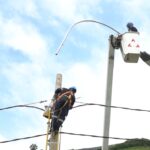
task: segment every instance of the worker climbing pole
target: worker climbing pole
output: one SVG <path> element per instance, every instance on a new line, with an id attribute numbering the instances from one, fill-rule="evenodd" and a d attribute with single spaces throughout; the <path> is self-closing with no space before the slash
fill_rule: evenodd
<path id="1" fill-rule="evenodd" d="M 53 134 L 53 130 L 52 132 L 51 129 L 51 125 L 52 117 L 51 119 L 53 111 L 52 110 L 53 103 L 55 102 L 55 98 L 53 97 L 51 101 L 51 102 L 50 106 L 47 106 L 45 111 L 43 115 L 45 117 L 48 119 L 47 126 L 47 130 L 46 141 L 46 145 L 45 150 L 48 150 L 49 147 L 49 150 L 59 150 L 59 144 L 60 142 L 59 143 L 60 136 L 58 131 L 57 134 Z M 56 79 L 55 89 L 61 88 L 62 82 L 62 76 L 61 74 L 57 74 Z M 49 132 L 51 131 L 51 133 Z"/>
<path id="2" fill-rule="evenodd" d="M 69 111 L 73 106 L 75 101 L 75 97 L 76 89 L 75 87 L 71 87 L 69 88 L 60 88 L 56 89 L 55 94 L 54 93 L 55 99 L 56 99 L 54 104 L 53 107 L 52 121 L 51 126 L 51 132 L 52 130 L 54 134 L 55 134 L 60 131 L 59 130 L 59 129 L 62 125 L 65 120 L 65 119 L 67 116 Z"/>
<path id="3" fill-rule="evenodd" d="M 44 117 L 48 118 L 47 134 L 46 139 L 46 150 L 47 150 L 48 147 L 48 145 L 50 150 L 59 150 L 60 144 L 60 130 L 67 116 L 70 109 L 72 109 L 73 106 L 75 102 L 75 98 L 76 88 L 73 86 L 69 88 L 61 88 L 62 81 L 62 77 L 61 74 L 57 74 L 56 83 L 56 89 L 53 96 L 51 103 L 49 107 L 46 107 L 46 110 L 44 114 Z"/>

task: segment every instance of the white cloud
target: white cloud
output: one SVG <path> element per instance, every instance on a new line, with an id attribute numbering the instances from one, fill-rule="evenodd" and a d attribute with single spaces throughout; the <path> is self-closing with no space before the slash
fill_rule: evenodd
<path id="1" fill-rule="evenodd" d="M 5 20 L 3 19 L 4 22 L 1 22 L 1 30 L 2 34 L 0 43 L 6 45 L 7 45 L 19 51 L 20 51 L 26 55 L 30 57 L 30 59 L 43 60 L 43 58 L 45 54 L 47 49 L 46 49 L 47 47 L 45 42 L 43 38 L 42 40 L 42 37 L 32 25 L 28 24 L 24 24 L 21 22 L 15 22 L 15 20 Z"/>
<path id="2" fill-rule="evenodd" d="M 149 3 L 150 3 L 148 0 L 137 0 L 123 1 L 115 0 L 117 1 L 112 1 L 118 3 L 120 8 L 122 8 L 119 10 L 124 10 L 120 12 L 124 15 L 124 20 L 128 21 L 132 21 L 141 23 L 143 22 L 144 24 L 145 19 L 149 19 L 149 15 L 146 15 L 148 10 L 150 9 L 149 7 L 150 7 Z M 138 21 L 141 20 L 140 22 Z"/>
<path id="3" fill-rule="evenodd" d="M 24 15 L 35 18 L 39 18 L 39 13 L 38 11 L 34 0 L 29 0 L 23 1 L 25 0 L 16 1 L 18 0 L 14 0 L 12 1 L 6 1 L 8 2 L 4 5 L 8 5 L 11 9 L 12 12 L 15 12 L 19 14 L 20 15 Z"/>
<path id="4" fill-rule="evenodd" d="M 45 0 L 44 3 L 45 8 L 50 11 L 53 15 L 68 22 L 70 22 L 80 20 L 84 18 L 90 18 L 93 16 L 89 13 L 92 12 L 90 8 L 96 9 L 96 7 L 100 2 L 100 0 L 96 0 L 94 1 L 90 0 L 86 1 L 84 0 L 80 1 L 72 0 L 73 1 L 67 0 L 64 1 L 60 0 L 56 1 L 54 0 L 48 1 L 50 0 Z M 100 7 L 99 10 L 101 10 Z"/>
<path id="5" fill-rule="evenodd" d="M 0 42 L 1 44 L 20 52 L 27 57 L 29 61 L 27 64 L 26 61 L 21 63 L 13 62 L 6 67 L 2 69 L 2 73 L 7 77 L 8 81 L 11 85 L 10 90 L 13 97 L 16 102 L 21 100 L 23 98 L 20 98 L 21 95 L 27 98 L 27 95 L 23 94 L 23 89 L 28 91 L 28 89 L 32 89 L 30 92 L 32 91 L 35 95 L 34 96 L 38 95 L 41 98 L 45 89 L 45 85 L 49 85 L 46 77 L 43 77 L 44 71 L 46 68 L 45 62 L 51 62 L 46 60 L 48 60 L 48 47 L 42 36 L 32 24 L 26 24 L 22 21 L 15 18 L 8 20 L 4 18 L 1 15 L 0 22 L 1 33 Z M 39 85 L 42 86 L 40 90 L 38 89 Z M 9 63 L 9 60 L 5 60 L 8 61 Z"/>

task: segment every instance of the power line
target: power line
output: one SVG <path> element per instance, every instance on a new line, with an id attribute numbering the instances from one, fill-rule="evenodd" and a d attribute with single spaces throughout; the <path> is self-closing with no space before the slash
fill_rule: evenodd
<path id="1" fill-rule="evenodd" d="M 0 111 L 8 109 L 10 109 L 18 107 L 25 107 L 38 109 L 44 111 L 44 109 L 34 106 L 29 106 L 31 105 L 41 103 L 47 102 L 47 100 L 42 100 L 44 101 L 35 102 L 21 105 L 7 106 L 9 107 L 0 108 Z"/>
<path id="2" fill-rule="evenodd" d="M 9 109 L 20 107 L 25 107 L 38 109 L 42 111 L 46 111 L 45 110 L 39 107 L 34 106 L 22 105 L 16 105 L 14 106 L 13 106 L 2 108 L 0 110 L 4 110 Z"/>
<path id="3" fill-rule="evenodd" d="M 10 140 L 0 141 L 0 143 L 6 143 L 13 142 L 21 140 L 29 139 L 38 137 L 47 135 L 45 134 L 38 134 L 40 135 L 36 135 L 25 137 L 12 139 Z"/>
<path id="4" fill-rule="evenodd" d="M 77 101 L 76 103 L 81 103 L 81 105 L 74 106 L 73 109 L 80 107 L 87 106 L 93 106 L 91 105 L 96 106 L 109 107 L 121 109 L 136 111 L 141 111 L 150 112 L 150 110 L 141 109 L 137 109 L 126 107 L 113 106 L 109 106 L 102 104 L 90 103 L 86 103 Z M 110 137 L 102 136 L 87 134 L 76 133 L 66 132 L 59 132 L 62 134 L 66 134 L 70 135 L 79 136 L 98 138 L 107 138 L 111 139 L 126 140 L 130 140 L 130 138 L 114 137 Z M 0 141 L 0 143 L 4 143 L 13 142 L 21 140 L 29 139 L 39 137 L 47 135 L 45 134 L 38 134 L 40 135 L 35 135 L 26 137 L 11 139 L 13 140 Z M 30 107 L 39 109 L 43 111 L 44 111 L 44 109 L 36 107 L 37 106 L 28 106 L 34 103 L 29 103 L 31 104 L 21 105 L 17 105 L 8 107 L 2 108 L 0 110 L 2 110 L 18 107 Z M 37 103 L 42 103 L 47 101 L 48 100 L 44 101 L 36 102 Z"/>
<path id="5" fill-rule="evenodd" d="M 39 104 L 47 102 L 49 100 L 40 100 L 42 101 L 38 101 L 30 103 L 17 105 L 10 106 L 6 107 L 0 108 L 0 111 L 13 108 L 20 107 L 30 107 L 28 108 L 32 107 L 30 108 L 36 108 L 40 110 L 44 111 L 44 109 L 34 106 L 29 106 L 34 104 L 38 104 L 41 103 Z M 82 97 L 78 97 L 75 99 L 79 99 Z"/>
<path id="6" fill-rule="evenodd" d="M 126 110 L 137 111 L 150 112 L 150 110 L 137 108 L 131 108 L 127 107 L 115 106 L 112 105 L 110 106 L 102 104 L 91 103 L 77 102 L 78 103 L 83 103 L 80 105 L 75 106 L 72 108 L 76 108 L 86 106 L 93 106 L 91 105 L 96 106 L 109 107 L 113 108 L 122 109 Z"/>
<path id="7" fill-rule="evenodd" d="M 76 136 L 90 137 L 95 138 L 107 138 L 111 139 L 124 140 L 131 140 L 131 138 L 127 138 L 117 137 L 111 137 L 101 136 L 89 134 L 76 133 L 68 132 L 60 132 L 60 134 L 64 134 Z M 12 139 L 10 140 L 0 141 L 0 144 L 13 142 L 23 140 L 34 138 L 35 138 L 47 135 L 48 134 L 39 134 L 37 135 L 29 136 L 25 137 Z"/>
<path id="8" fill-rule="evenodd" d="M 23 104 L 26 105 L 31 105 L 35 104 L 44 103 L 48 101 L 49 100 L 40 100 L 42 101 L 31 102 L 33 103 Z"/>
<path id="9" fill-rule="evenodd" d="M 116 137 L 112 137 L 108 136 L 110 137 L 102 136 L 95 135 L 87 134 L 76 133 L 66 132 L 60 132 L 61 134 L 65 134 L 79 136 L 83 136 L 95 138 L 107 138 L 112 139 L 125 140 L 132 140 L 130 138 L 126 138 Z"/>
<path id="10" fill-rule="evenodd" d="M 39 107 L 34 106 L 22 105 L 15 105 L 17 106 L 13 106 L 2 108 L 0 110 L 4 110 L 18 107 L 25 107 L 38 109 L 44 111 L 45 111 L 45 110 Z"/>
<path id="11" fill-rule="evenodd" d="M 73 109 L 80 107 L 87 106 L 95 106 L 108 107 L 120 109 L 128 110 L 135 111 L 150 112 L 150 110 L 146 109 L 134 108 L 127 107 L 117 106 L 112 105 L 110 106 L 104 104 L 92 103 L 88 103 L 76 101 L 76 103 L 81 103 L 81 105 L 74 106 Z M 25 107 L 38 109 L 42 111 L 44 111 L 46 110 L 39 107 L 33 106 L 28 106 L 34 104 L 47 102 L 47 100 L 44 100 L 42 101 L 31 103 L 21 105 L 17 105 L 1 108 L 0 107 L 0 111 L 8 109 L 10 109 L 18 107 Z"/>

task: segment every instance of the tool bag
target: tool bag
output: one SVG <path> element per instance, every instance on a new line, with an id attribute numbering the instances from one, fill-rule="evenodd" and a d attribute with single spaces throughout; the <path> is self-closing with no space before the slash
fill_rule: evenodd
<path id="1" fill-rule="evenodd" d="M 45 112 L 44 110 L 43 117 L 44 117 L 48 119 L 51 119 L 51 115 L 52 115 L 51 111 L 52 111 L 50 107 L 46 107 Z"/>

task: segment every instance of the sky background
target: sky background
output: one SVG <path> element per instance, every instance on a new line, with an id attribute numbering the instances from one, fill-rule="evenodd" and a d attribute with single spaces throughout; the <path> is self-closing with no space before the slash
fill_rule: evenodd
<path id="1" fill-rule="evenodd" d="M 105 104 L 105 97 L 107 66 L 108 44 L 109 34 L 117 35 L 115 32 L 101 25 L 93 23 L 82 23 L 75 26 L 69 35 L 65 43 L 58 56 L 54 55 L 57 49 L 65 35 L 69 27 L 76 22 L 81 20 L 88 19 L 96 20 L 111 26 L 121 33 L 127 32 L 126 26 L 127 22 L 133 22 L 140 32 L 141 51 L 146 51 L 150 53 L 149 47 L 150 45 L 150 18 L 150 0 L 126 0 L 122 1 L 118 0 L 27 0 L 0 0 L 0 108 L 21 104 L 26 104 L 36 102 L 43 100 L 50 100 L 52 98 L 55 87 L 56 74 L 60 72 L 63 76 L 62 87 L 76 86 L 77 90 L 76 97 L 81 97 L 78 102 Z M 150 109 L 149 95 L 150 75 L 150 70 L 149 66 L 139 59 L 139 63 L 125 63 L 119 50 L 115 50 L 115 58 L 112 97 L 112 105 L 135 108 Z M 0 111 L 0 141 L 46 133 L 47 125 L 47 120 L 42 116 L 43 112 L 37 109 L 25 108 L 16 108 L 12 109 Z M 150 125 L 150 113 L 116 109 L 112 109 L 110 131 L 110 136 L 114 137 L 129 138 L 146 138 L 150 139 L 149 129 Z M 62 132 L 69 132 L 87 134 L 92 134 L 102 136 L 103 132 L 104 108 L 97 106 L 87 106 L 71 110 L 66 120 L 63 125 Z M 96 138 L 66 135 L 61 135 L 61 150 L 66 150 L 80 148 L 102 146 L 102 138 Z M 17 150 L 28 150 L 30 145 L 34 143 L 38 145 L 39 149 L 45 149 L 46 137 L 42 137 L 3 144 L 0 144 L 0 150 L 7 150 L 13 149 Z M 123 141 L 109 139 L 110 144 L 125 142 Z M 42 108 L 50 102 L 33 105 Z"/>

